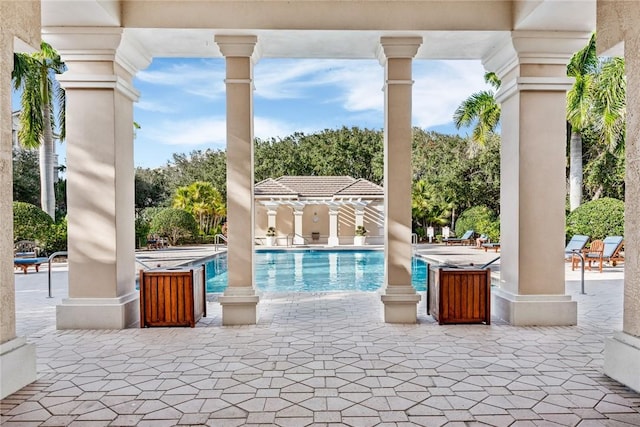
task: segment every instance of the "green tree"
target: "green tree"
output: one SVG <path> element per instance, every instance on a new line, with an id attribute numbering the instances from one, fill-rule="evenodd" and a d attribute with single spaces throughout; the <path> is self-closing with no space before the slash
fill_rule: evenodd
<path id="1" fill-rule="evenodd" d="M 176 245 L 179 239 L 184 237 L 187 238 L 192 237 L 197 233 L 198 229 L 196 221 L 192 215 L 184 210 L 172 208 L 164 208 L 155 215 L 151 221 L 150 226 L 150 231 L 159 235 L 167 237 L 170 245 Z"/>
<path id="2" fill-rule="evenodd" d="M 226 151 L 209 149 L 204 151 L 196 150 L 188 154 L 174 154 L 171 162 L 165 167 L 163 172 L 166 177 L 168 194 L 174 194 L 178 187 L 187 186 L 197 181 L 210 182 L 215 188 L 219 190 L 223 198 L 226 199 Z"/>
<path id="3" fill-rule="evenodd" d="M 53 224 L 53 220 L 43 210 L 32 204 L 21 202 L 13 202 L 13 230 L 14 242 L 21 240 L 31 240 L 41 242 L 45 241 Z"/>
<path id="4" fill-rule="evenodd" d="M 207 236 L 213 230 L 217 231 L 222 221 L 226 215 L 226 209 L 220 193 L 211 183 L 201 181 L 197 181 L 185 187 L 179 187 L 174 195 L 172 205 L 175 208 L 182 209 L 193 215 L 197 220 L 200 233 Z"/>
<path id="5" fill-rule="evenodd" d="M 14 149 L 13 154 L 13 200 L 28 203 L 35 205 L 40 205 L 40 179 L 38 167 L 38 152 L 31 150 Z"/>
<path id="6" fill-rule="evenodd" d="M 570 129 L 569 155 L 570 159 L 569 182 L 569 199 L 571 212 L 582 203 L 583 175 L 583 151 L 582 132 L 590 125 L 594 76 L 598 68 L 598 60 L 596 52 L 596 37 L 594 32 L 587 45 L 572 57 L 567 67 L 567 75 L 574 78 L 574 84 L 567 94 L 567 119 Z"/>
<path id="7" fill-rule="evenodd" d="M 58 110 L 58 123 L 60 130 L 59 138 L 64 140 L 64 115 L 65 109 L 64 92 L 57 83 L 53 75 L 64 72 L 64 65 L 56 51 L 48 43 L 42 42 L 40 51 L 30 54 L 14 53 L 14 68 L 12 74 L 14 88 L 21 91 L 21 106 L 19 140 L 25 148 L 40 148 L 40 159 L 41 205 L 43 210 L 54 219 L 55 215 L 54 164 L 54 137 L 55 125 L 54 110 Z"/>
<path id="8" fill-rule="evenodd" d="M 170 196 L 167 173 L 165 168 L 150 169 L 137 167 L 135 171 L 135 207 L 137 212 L 145 208 L 152 207 L 164 206 L 168 204 Z"/>
<path id="9" fill-rule="evenodd" d="M 436 188 L 431 184 L 424 180 L 419 180 L 413 183 L 412 194 L 412 216 L 414 223 L 418 225 L 421 229 L 420 234 L 424 235 L 428 226 L 436 225 L 440 226 L 448 224 L 452 212 L 453 204 L 444 199 L 443 194 L 438 192 Z"/>
<path id="10" fill-rule="evenodd" d="M 454 113 L 454 123 L 457 129 L 473 125 L 472 140 L 481 146 L 485 145 L 490 135 L 494 133 L 499 124 L 501 111 L 500 105 L 495 101 L 495 90 L 486 90 L 474 93 L 461 104 Z M 496 90 L 500 88 L 501 82 L 495 73 L 491 72 L 487 72 L 484 77 L 485 82 L 489 84 Z"/>

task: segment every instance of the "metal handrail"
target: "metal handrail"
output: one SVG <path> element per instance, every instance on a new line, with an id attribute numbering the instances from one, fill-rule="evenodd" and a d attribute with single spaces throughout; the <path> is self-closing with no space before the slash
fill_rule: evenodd
<path id="1" fill-rule="evenodd" d="M 48 257 L 48 298 L 53 298 L 52 294 L 51 279 L 52 270 L 51 269 L 51 261 L 55 258 L 59 256 L 67 256 L 69 252 L 65 251 L 59 251 L 54 253 Z"/>
<path id="2" fill-rule="evenodd" d="M 412 233 L 411 236 L 411 241 L 413 245 L 416 245 L 418 242 L 418 234 L 416 233 Z"/>
<path id="3" fill-rule="evenodd" d="M 580 257 L 581 261 L 581 294 L 585 296 L 585 282 L 584 278 L 585 266 L 585 262 L 584 255 L 580 249 L 573 249 L 572 251 L 573 255 L 576 255 Z M 572 263 L 573 265 L 573 261 L 572 259 Z"/>
<path id="4" fill-rule="evenodd" d="M 137 257 L 135 257 L 135 261 L 139 264 L 143 266 L 144 268 L 148 270 L 154 268 L 149 266 L 143 262 Z"/>
<path id="5" fill-rule="evenodd" d="M 500 256 L 497 257 L 485 264 L 480 267 L 480 269 L 484 269 L 486 268 L 495 262 L 500 259 Z"/>
<path id="6" fill-rule="evenodd" d="M 227 245 L 228 241 L 227 237 L 222 234 L 216 234 L 214 237 L 214 247 L 215 251 L 217 251 L 220 244 L 220 240 L 223 240 Z"/>
<path id="7" fill-rule="evenodd" d="M 295 246 L 293 242 L 296 236 L 302 238 L 303 241 L 305 245 L 308 244 L 308 240 L 303 236 L 297 233 L 291 233 L 287 235 L 287 247 Z M 291 236 L 291 244 L 289 244 L 289 239 Z"/>

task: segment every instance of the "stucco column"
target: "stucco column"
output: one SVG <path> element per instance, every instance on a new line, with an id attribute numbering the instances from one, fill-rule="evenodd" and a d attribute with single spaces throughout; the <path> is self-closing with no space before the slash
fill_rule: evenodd
<path id="1" fill-rule="evenodd" d="M 222 320 L 223 325 L 255 324 L 257 320 L 257 304 L 259 300 L 254 288 L 254 203 L 253 128 L 253 61 L 252 57 L 257 40 L 256 36 L 216 36 L 215 40 L 226 60 L 227 166 L 228 270 L 228 287 L 219 299 L 223 309 Z"/>
<path id="2" fill-rule="evenodd" d="M 355 225 L 356 229 L 359 226 L 364 226 L 364 221 L 365 207 L 363 206 L 358 205 L 354 207 L 355 215 Z"/>
<path id="3" fill-rule="evenodd" d="M 604 356 L 604 373 L 640 393 L 640 91 L 640 29 L 637 25 L 637 18 L 640 14 L 640 2 L 620 2 L 598 1 L 598 46 L 599 54 L 620 56 L 624 53 L 627 82 L 626 91 L 626 142 L 625 149 L 626 162 L 625 173 L 625 242 L 623 326 L 622 331 L 614 331 L 614 336 L 606 341 Z"/>
<path id="4" fill-rule="evenodd" d="M 564 261 L 565 232 L 566 164 L 566 92 L 571 88 L 572 80 L 566 77 L 566 66 L 572 54 L 584 46 L 589 34 L 562 33 L 514 32 L 509 40 L 484 62 L 487 69 L 496 72 L 503 82 L 496 98 L 502 107 L 501 186 L 501 250 L 500 287 L 493 290 L 493 315 L 515 325 L 575 325 L 577 321 L 577 303 L 565 292 Z"/>
<path id="5" fill-rule="evenodd" d="M 385 287 L 381 298 L 384 305 L 384 322 L 395 323 L 415 323 L 417 319 L 417 303 L 421 300 L 411 283 L 412 272 L 411 217 L 411 168 L 406 166 L 411 164 L 412 128 L 412 60 L 422 42 L 422 37 L 382 37 L 379 57 L 385 68 L 385 82 L 384 86 L 385 100 L 384 152 L 385 234 Z"/>
<path id="6" fill-rule="evenodd" d="M 329 207 L 329 229 L 328 246 L 333 247 L 340 245 L 338 233 L 339 208 L 335 207 Z"/>
<path id="7" fill-rule="evenodd" d="M 294 218 L 294 229 L 293 244 L 298 245 L 304 245 L 303 230 L 303 208 L 294 208 L 293 212 Z"/>
<path id="8" fill-rule="evenodd" d="M 267 210 L 268 222 L 267 227 L 269 228 L 271 227 L 276 228 L 277 218 L 277 209 L 278 208 L 274 209 L 269 208 L 268 212 Z"/>
<path id="9" fill-rule="evenodd" d="M 0 215 L 2 219 L 3 231 L 0 235 L 0 399 L 12 394 L 28 384 L 36 380 L 36 353 L 35 344 L 27 343 L 24 337 L 16 337 L 15 302 L 15 290 L 13 260 L 13 233 L 6 229 L 13 223 L 12 199 L 13 195 L 12 135 L 11 130 L 12 119 L 11 112 L 11 74 L 13 67 L 13 51 L 35 50 L 40 44 L 40 2 L 0 2 L 0 14 L 2 21 L 0 28 Z"/>
<path id="10" fill-rule="evenodd" d="M 134 45 L 124 40 L 121 28 L 65 28 L 45 28 L 42 35 L 60 54 L 68 70 L 57 78 L 66 93 L 67 175 L 69 277 L 69 297 L 56 307 L 56 323 L 58 329 L 119 329 L 139 325 L 139 294 L 135 287 L 134 178 L 133 137 L 133 102 L 137 101 L 139 94 L 131 83 L 136 72 L 150 63 L 150 58 Z"/>

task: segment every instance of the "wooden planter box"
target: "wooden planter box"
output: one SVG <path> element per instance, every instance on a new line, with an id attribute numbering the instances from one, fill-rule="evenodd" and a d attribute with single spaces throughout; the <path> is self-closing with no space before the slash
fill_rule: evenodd
<path id="1" fill-rule="evenodd" d="M 427 314 L 432 315 L 441 324 L 472 323 L 484 323 L 489 325 L 491 316 L 490 301 L 491 269 L 449 268 L 431 267 L 429 271 L 429 283 L 427 289 Z"/>
<path id="2" fill-rule="evenodd" d="M 199 267 L 159 269 L 140 272 L 140 328 L 160 326 L 186 326 L 195 327 L 196 322 L 206 315 L 206 290 L 205 267 Z"/>

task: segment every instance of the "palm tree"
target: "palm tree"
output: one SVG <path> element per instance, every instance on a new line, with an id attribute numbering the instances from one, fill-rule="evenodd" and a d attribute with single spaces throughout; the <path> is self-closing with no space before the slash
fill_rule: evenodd
<path id="1" fill-rule="evenodd" d="M 491 90 L 475 92 L 461 104 L 456 110 L 453 117 L 455 125 L 457 129 L 475 124 L 472 134 L 472 140 L 480 146 L 484 146 L 491 133 L 495 132 L 500 120 L 501 109 L 495 98 L 495 92 Z M 487 72 L 484 77 L 486 83 L 490 84 L 496 91 L 500 88 L 501 82 L 497 75 L 493 72 Z"/>
<path id="2" fill-rule="evenodd" d="M 55 219 L 54 164 L 54 131 L 55 127 L 54 110 L 58 110 L 58 122 L 60 130 L 59 139 L 63 141 L 65 134 L 65 100 L 64 93 L 53 76 L 64 72 L 64 64 L 57 53 L 49 44 L 42 42 L 40 51 L 30 54 L 14 53 L 14 67 L 12 75 L 15 90 L 21 90 L 21 106 L 19 139 L 22 146 L 32 149 L 39 148 L 40 153 L 39 160 L 42 210 Z"/>
<path id="3" fill-rule="evenodd" d="M 179 187 L 176 191 L 172 204 L 174 208 L 182 209 L 190 213 L 197 219 L 199 228 L 201 234 L 206 235 L 218 226 L 223 217 L 226 216 L 226 209 L 220 192 L 209 182 L 197 181 L 185 187 Z"/>
<path id="4" fill-rule="evenodd" d="M 623 58 L 615 57 L 603 60 L 594 81 L 592 98 L 593 104 L 594 129 L 599 141 L 609 152 L 614 153 L 624 144 L 626 133 L 626 92 L 625 63 Z"/>
<path id="5" fill-rule="evenodd" d="M 567 94 L 567 120 L 571 128 L 570 149 L 569 195 L 571 212 L 579 206 L 582 198 L 583 174 L 582 132 L 590 125 L 594 76 L 597 71 L 599 63 L 596 52 L 596 37 L 594 32 L 586 46 L 574 55 L 567 66 L 567 75 L 575 79 L 574 85 Z"/>

